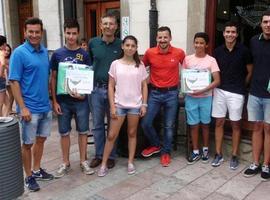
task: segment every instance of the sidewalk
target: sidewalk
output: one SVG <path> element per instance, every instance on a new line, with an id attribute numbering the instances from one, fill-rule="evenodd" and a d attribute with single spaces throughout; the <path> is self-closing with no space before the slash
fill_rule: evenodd
<path id="1" fill-rule="evenodd" d="M 159 163 L 159 157 L 144 159 L 137 159 L 135 162 L 137 171 L 135 175 L 127 175 L 127 159 L 122 157 L 118 158 L 115 168 L 112 169 L 107 176 L 100 178 L 96 174 L 88 176 L 81 173 L 79 166 L 79 158 L 77 134 L 72 132 L 71 137 L 72 141 L 71 144 L 70 157 L 72 170 L 69 175 L 62 178 L 47 182 L 39 182 L 42 190 L 33 193 L 26 190 L 23 196 L 18 199 L 23 200 L 84 200 L 119 200 L 123 199 L 134 200 L 151 200 L 157 199 L 176 200 L 180 199 L 187 200 L 205 199 L 210 200 L 215 199 L 222 200 L 241 199 L 252 200 L 257 199 L 270 200 L 270 181 L 266 182 L 262 182 L 259 175 L 249 178 L 245 178 L 242 174 L 245 168 L 249 164 L 242 161 L 238 169 L 234 171 L 230 170 L 228 159 L 220 167 L 214 168 L 209 163 L 205 164 L 198 162 L 191 166 L 187 164 L 183 151 L 179 150 L 173 152 L 171 165 L 166 168 L 162 167 Z M 54 173 L 61 162 L 61 154 L 59 141 L 59 137 L 57 133 L 57 123 L 54 119 L 52 135 L 46 143 L 42 166 L 50 172 Z M 89 158 L 92 159 L 94 151 L 93 145 L 89 145 L 90 149 Z"/>

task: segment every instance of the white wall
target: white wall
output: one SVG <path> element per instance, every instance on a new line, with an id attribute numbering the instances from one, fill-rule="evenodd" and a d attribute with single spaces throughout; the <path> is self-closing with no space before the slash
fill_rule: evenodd
<path id="1" fill-rule="evenodd" d="M 187 0 L 157 0 L 158 20 L 158 26 L 169 26 L 172 31 L 172 45 L 179 47 L 185 50 L 186 49 L 187 31 L 187 10 L 188 12 L 187 4 Z M 139 54 L 144 54 L 145 50 L 149 47 L 149 20 L 150 0 L 129 0 L 130 25 L 130 33 L 138 38 L 139 44 Z"/>
<path id="2" fill-rule="evenodd" d="M 39 0 L 39 6 L 38 4 L 39 14 L 39 18 L 42 19 L 44 26 L 45 30 L 46 28 L 47 38 L 47 48 L 50 50 L 54 50 L 60 47 L 61 45 L 61 40 L 60 27 L 59 22 L 60 24 L 58 5 L 58 1 L 54 0 L 49 0 L 43 1 L 45 0 Z M 63 13 L 63 9 L 62 12 L 60 13 Z"/>

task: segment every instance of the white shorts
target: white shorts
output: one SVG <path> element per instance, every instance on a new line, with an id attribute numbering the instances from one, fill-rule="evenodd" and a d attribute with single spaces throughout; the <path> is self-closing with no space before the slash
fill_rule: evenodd
<path id="1" fill-rule="evenodd" d="M 230 92 L 217 88 L 214 89 L 212 108 L 212 117 L 218 118 L 222 118 L 226 117 L 227 109 L 229 113 L 229 119 L 232 121 L 239 121 L 242 117 L 242 113 L 244 102 L 244 95 L 234 93 Z"/>

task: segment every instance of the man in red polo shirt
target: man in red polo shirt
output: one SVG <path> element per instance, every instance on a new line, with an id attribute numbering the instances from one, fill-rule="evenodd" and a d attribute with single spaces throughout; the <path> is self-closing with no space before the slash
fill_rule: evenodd
<path id="1" fill-rule="evenodd" d="M 171 31 L 169 27 L 164 26 L 159 28 L 157 32 L 157 46 L 153 48 L 148 49 L 143 58 L 144 65 L 150 67 L 150 86 L 148 104 L 148 109 L 146 114 L 142 121 L 142 128 L 150 143 L 149 147 L 143 150 L 142 154 L 144 157 L 148 157 L 154 154 L 161 152 L 161 164 L 165 167 L 169 166 L 170 162 L 170 154 L 172 141 L 174 132 L 175 120 L 177 112 L 178 102 L 179 67 L 183 61 L 185 54 L 183 50 L 170 45 L 171 39 Z M 161 147 L 159 138 L 153 126 L 153 120 L 158 113 L 161 107 L 163 107 L 164 114 L 164 123 L 163 146 Z"/>

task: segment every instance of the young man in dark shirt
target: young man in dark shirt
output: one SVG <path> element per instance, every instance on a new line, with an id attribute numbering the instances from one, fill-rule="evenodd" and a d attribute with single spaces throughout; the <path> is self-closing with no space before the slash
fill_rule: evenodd
<path id="1" fill-rule="evenodd" d="M 245 95 L 246 91 L 246 86 L 250 81 L 252 69 L 251 59 L 251 55 L 248 49 L 243 45 L 237 42 L 238 32 L 238 25 L 232 22 L 227 22 L 224 27 L 223 36 L 226 43 L 215 49 L 214 54 L 220 69 L 221 83 L 214 91 L 212 110 L 212 116 L 216 118 L 215 132 L 216 148 L 216 154 L 211 166 L 218 167 L 223 160 L 222 151 L 222 146 L 224 131 L 225 118 L 228 110 L 232 128 L 232 157 L 230 163 L 230 169 L 236 169 L 239 163 L 237 155 L 241 131 L 241 121 Z"/>
<path id="2" fill-rule="evenodd" d="M 252 138 L 252 145 L 253 163 L 249 167 L 244 173 L 244 176 L 247 177 L 253 176 L 261 171 L 261 177 L 264 181 L 270 179 L 269 165 L 270 161 L 270 93 L 269 89 L 270 77 L 270 11 L 266 11 L 262 16 L 261 23 L 262 33 L 253 37 L 251 40 L 250 47 L 252 52 L 254 69 L 253 68 L 253 72 L 250 91 L 247 108 L 248 110 L 248 120 L 254 122 L 254 126 Z M 264 151 L 264 155 L 263 164 L 260 168 L 260 156 L 262 152 L 262 148 Z"/>

